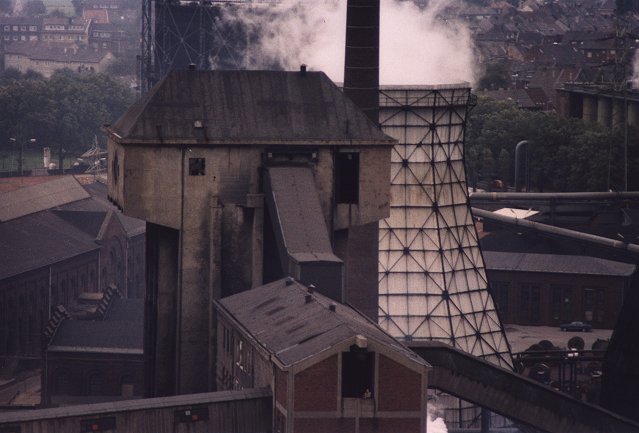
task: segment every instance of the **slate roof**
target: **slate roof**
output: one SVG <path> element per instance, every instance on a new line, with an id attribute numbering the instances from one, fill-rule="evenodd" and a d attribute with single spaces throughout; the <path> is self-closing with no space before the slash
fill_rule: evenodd
<path id="1" fill-rule="evenodd" d="M 71 175 L 44 183 L 0 194 L 0 280 L 49 265 L 76 256 L 98 250 L 100 246 L 95 242 L 110 212 L 117 215 L 129 238 L 145 232 L 145 222 L 121 215 L 106 198 L 106 186 L 102 184 L 93 184 L 82 187 Z M 8 215 L 12 218 L 7 221 L 2 221 L 2 215 Z M 11 205 L 11 213 L 4 208 Z M 61 187 L 70 187 L 69 191 Z"/>
<path id="2" fill-rule="evenodd" d="M 280 143 L 324 145 L 345 144 L 394 144 L 394 140 L 383 134 L 323 72 L 241 71 L 212 71 L 182 70 L 171 72 L 149 92 L 139 100 L 119 119 L 105 130 L 122 143 L 134 143 L 191 145 L 272 144 Z"/>
<path id="3" fill-rule="evenodd" d="M 48 182 L 22 188 L 0 194 L 0 222 L 4 222 L 47 209 L 90 197 L 89 193 L 71 176 L 66 176 Z"/>
<path id="4" fill-rule="evenodd" d="M 54 212 L 40 212 L 0 224 L 0 241 L 2 246 L 0 250 L 0 280 L 25 272 L 40 268 L 63 260 L 99 249 L 99 245 L 95 243 L 95 238 L 83 231 L 78 229 L 70 223 L 58 217 Z"/>
<path id="5" fill-rule="evenodd" d="M 322 210 L 311 169 L 307 167 L 269 167 L 268 172 L 270 181 L 269 186 L 274 199 L 278 225 L 281 230 L 284 244 L 288 253 L 300 262 L 317 260 L 337 262 L 342 262 L 333 252 L 327 227 Z"/>
<path id="6" fill-rule="evenodd" d="M 44 42 L 34 41 L 18 41 L 10 44 L 5 47 L 5 54 L 10 55 L 21 55 L 33 60 L 39 60 L 52 61 L 61 63 L 66 62 L 99 63 L 109 54 L 109 51 L 70 47 L 61 46 L 56 44 L 48 44 Z"/>
<path id="7" fill-rule="evenodd" d="M 232 316 L 246 331 L 285 366 L 292 366 L 357 335 L 361 335 L 370 340 L 377 341 L 389 350 L 397 352 L 416 363 L 428 366 L 426 362 L 361 314 L 346 305 L 336 304 L 334 313 L 328 307 L 336 302 L 314 291 L 311 302 L 306 302 L 307 287 L 297 282 L 291 280 L 291 284 L 287 284 L 287 279 L 283 279 L 216 301 L 216 307 Z"/>
<path id="8" fill-rule="evenodd" d="M 501 270 L 554 273 L 588 275 L 596 275 L 626 277 L 630 276 L 635 272 L 636 266 L 634 265 L 600 258 L 585 256 L 506 252 L 484 251 L 483 254 L 487 270 Z"/>
<path id="9" fill-rule="evenodd" d="M 143 344 L 143 331 L 144 299 L 122 299 L 115 297 L 112 301 L 104 320 L 66 320 L 62 322 L 52 339 L 49 347 L 49 351 L 56 351 L 111 352 L 120 350 L 130 353 L 142 354 Z"/>

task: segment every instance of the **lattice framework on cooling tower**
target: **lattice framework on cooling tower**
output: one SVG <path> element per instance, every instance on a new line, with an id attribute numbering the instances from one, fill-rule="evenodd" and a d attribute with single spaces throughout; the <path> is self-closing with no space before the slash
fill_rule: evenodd
<path id="1" fill-rule="evenodd" d="M 512 366 L 512 359 L 503 328 L 489 292 L 484 265 L 468 201 L 463 152 L 466 117 L 472 97 L 469 86 L 458 87 L 411 87 L 384 88 L 380 93 L 380 122 L 384 132 L 400 141 L 391 152 L 391 216 L 380 223 L 379 240 L 379 321 L 381 326 L 397 338 L 405 340 L 432 340 L 444 342 L 472 354 L 506 367 Z"/>

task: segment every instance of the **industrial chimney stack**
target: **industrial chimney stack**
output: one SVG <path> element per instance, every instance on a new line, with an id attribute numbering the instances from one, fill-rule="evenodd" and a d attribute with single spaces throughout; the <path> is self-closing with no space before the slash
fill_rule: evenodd
<path id="1" fill-rule="evenodd" d="M 352 99 L 367 115 L 375 124 L 379 123 L 378 117 L 379 105 L 379 40 L 380 0 L 348 0 L 347 7 L 344 85 L 344 93 Z"/>

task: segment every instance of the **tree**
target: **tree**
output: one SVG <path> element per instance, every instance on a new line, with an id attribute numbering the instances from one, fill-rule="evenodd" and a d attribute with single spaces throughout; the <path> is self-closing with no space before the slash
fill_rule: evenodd
<path id="1" fill-rule="evenodd" d="M 123 113 L 133 100 L 133 94 L 125 85 L 105 75 L 99 74 L 80 75 L 68 70 L 62 70 L 54 73 L 50 79 L 45 79 L 39 74 L 21 74 L 16 71 L 8 71 L 0 76 L 0 148 L 7 148 L 10 136 L 19 139 L 34 138 L 43 145 L 48 145 L 62 154 L 61 149 L 71 154 L 80 154 L 89 148 L 100 131 L 101 125 L 114 121 Z"/>
<path id="2" fill-rule="evenodd" d="M 42 0 L 30 0 L 22 7 L 22 15 L 30 17 L 33 17 L 46 14 L 46 6 Z"/>
<path id="3" fill-rule="evenodd" d="M 502 88 L 508 88 L 510 84 L 510 80 L 508 74 L 503 65 L 493 64 L 488 64 L 483 76 L 480 79 L 478 83 L 478 88 L 483 90 L 485 89 L 492 90 L 496 90 Z"/>
<path id="4" fill-rule="evenodd" d="M 12 0 L 0 0 L 0 12 L 3 12 L 7 14 L 11 14 L 13 11 L 13 5 Z"/>
<path id="5" fill-rule="evenodd" d="M 587 124 L 579 119 L 561 117 L 555 113 L 521 111 L 511 102 L 496 101 L 488 98 L 479 98 L 477 107 L 470 113 L 466 138 L 466 166 L 471 183 L 480 172 L 486 175 L 486 162 L 490 161 L 485 152 L 490 153 L 495 164 L 495 175 L 508 183 L 512 183 L 516 143 L 523 140 L 529 140 L 529 165 L 532 187 L 537 190 L 568 191 L 604 191 L 609 189 L 622 190 L 623 159 L 620 153 L 623 148 L 623 134 L 618 131 L 611 131 L 598 125 Z M 639 156 L 639 150 L 634 147 L 629 148 L 629 184 L 635 184 L 632 169 Z M 633 143 L 636 132 L 631 128 L 629 143 Z"/>

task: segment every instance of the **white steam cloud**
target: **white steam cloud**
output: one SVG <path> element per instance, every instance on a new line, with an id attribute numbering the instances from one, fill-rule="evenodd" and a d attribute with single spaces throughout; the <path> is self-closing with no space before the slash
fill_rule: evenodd
<path id="1" fill-rule="evenodd" d="M 247 69 L 271 69 L 275 65 L 287 70 L 297 70 L 303 62 L 312 70 L 322 70 L 337 83 L 343 80 L 346 9 L 346 0 L 284 1 L 272 4 L 254 3 L 249 7 L 225 8 L 223 24 L 233 26 L 241 25 L 247 31 L 245 51 L 240 54 L 241 59 L 240 66 Z M 382 0 L 380 23 L 380 83 L 385 84 L 447 84 L 460 81 L 475 82 L 477 65 L 474 48 L 469 30 L 461 23 L 438 19 L 438 15 L 445 6 L 457 0 L 431 0 L 426 8 L 418 6 L 411 1 L 391 0 Z"/>
<path id="2" fill-rule="evenodd" d="M 639 50 L 637 50 L 634 55 L 633 62 L 633 74 L 630 80 L 631 81 L 631 85 L 633 89 L 639 89 Z"/>
<path id="3" fill-rule="evenodd" d="M 427 423 L 427 430 L 426 428 L 427 433 L 448 433 L 447 427 L 443 419 L 438 416 L 438 410 L 437 410 L 431 406 L 431 403 L 429 403 L 427 409 L 428 414 Z"/>

